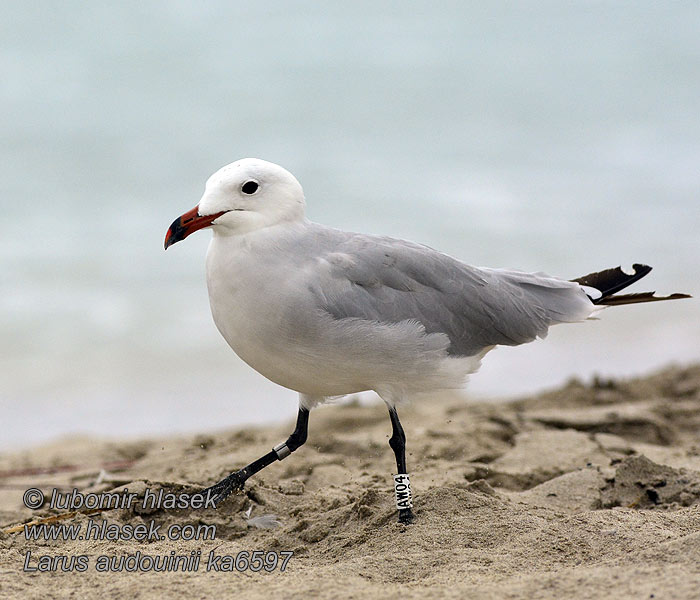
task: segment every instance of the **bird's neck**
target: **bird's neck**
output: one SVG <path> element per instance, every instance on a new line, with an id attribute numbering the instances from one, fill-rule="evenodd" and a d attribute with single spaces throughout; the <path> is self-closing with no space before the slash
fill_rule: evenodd
<path id="1" fill-rule="evenodd" d="M 230 260 L 243 260 L 247 256 L 260 258 L 281 245 L 285 240 L 302 234 L 311 223 L 304 218 L 297 221 L 290 221 L 246 231 L 219 231 L 215 228 L 213 232 L 213 237 L 209 247 L 207 262 L 226 263 Z"/>

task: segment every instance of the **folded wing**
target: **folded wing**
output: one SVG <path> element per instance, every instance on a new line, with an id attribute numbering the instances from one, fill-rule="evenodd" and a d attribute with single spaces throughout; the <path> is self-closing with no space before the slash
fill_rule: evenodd
<path id="1" fill-rule="evenodd" d="M 321 307 L 336 319 L 355 318 L 388 323 L 410 320 L 419 322 L 427 333 L 443 333 L 450 339 L 448 353 L 457 356 L 472 356 L 493 345 L 518 345 L 546 335 L 549 326 L 557 323 L 578 321 L 587 318 L 595 308 L 578 284 L 550 277 L 544 274 L 472 267 L 425 246 L 391 238 L 346 234 L 345 238 L 333 245 L 333 250 L 323 255 L 327 276 L 321 279 L 314 289 Z"/>

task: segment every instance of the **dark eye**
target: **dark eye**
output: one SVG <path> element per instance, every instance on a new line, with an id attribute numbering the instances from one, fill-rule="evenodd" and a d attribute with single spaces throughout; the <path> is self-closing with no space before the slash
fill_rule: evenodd
<path id="1" fill-rule="evenodd" d="M 249 180 L 242 185 L 241 190 L 244 194 L 251 195 L 255 193 L 259 189 L 259 184 L 253 180 Z"/>

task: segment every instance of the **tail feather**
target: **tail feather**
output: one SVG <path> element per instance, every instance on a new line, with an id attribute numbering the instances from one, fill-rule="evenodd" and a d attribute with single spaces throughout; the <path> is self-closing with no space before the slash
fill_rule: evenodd
<path id="1" fill-rule="evenodd" d="M 687 298 L 692 297 L 682 293 L 675 293 L 668 296 L 660 297 L 654 296 L 655 292 L 647 292 L 617 295 L 613 295 L 642 278 L 652 270 L 651 266 L 640 264 L 633 264 L 634 274 L 626 273 L 619 267 L 599 271 L 571 280 L 581 285 L 592 288 L 601 294 L 597 297 L 589 297 L 593 303 L 607 306 L 629 304 Z"/>

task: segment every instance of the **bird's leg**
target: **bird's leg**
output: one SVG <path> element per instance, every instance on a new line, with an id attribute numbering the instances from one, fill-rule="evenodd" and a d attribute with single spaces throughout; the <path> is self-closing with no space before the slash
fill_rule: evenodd
<path id="1" fill-rule="evenodd" d="M 406 469 L 405 446 L 406 438 L 395 407 L 389 407 L 389 413 L 392 425 L 392 435 L 389 440 L 389 444 L 394 452 L 396 458 L 397 470 L 398 474 L 394 476 L 394 483 L 396 500 L 396 504 L 399 514 L 399 522 L 407 524 L 413 522 L 414 518 L 412 511 L 412 500 L 409 476 Z"/>
<path id="2" fill-rule="evenodd" d="M 268 453 L 241 469 L 232 473 L 222 480 L 210 487 L 205 489 L 200 492 L 205 498 L 209 497 L 214 505 L 218 504 L 234 491 L 242 490 L 247 479 L 253 475 L 277 460 L 281 461 L 307 441 L 309 410 L 300 406 L 295 430 L 286 441 L 276 446 Z"/>

